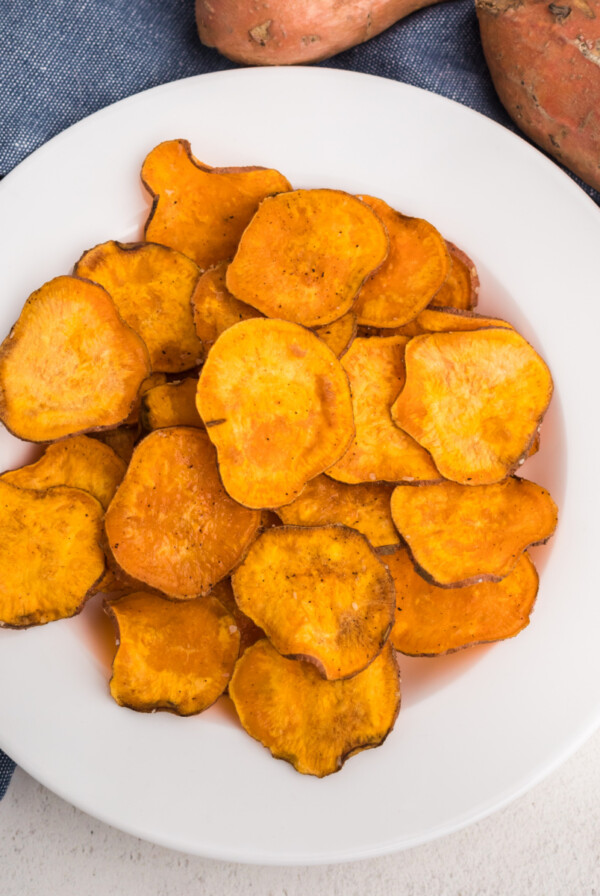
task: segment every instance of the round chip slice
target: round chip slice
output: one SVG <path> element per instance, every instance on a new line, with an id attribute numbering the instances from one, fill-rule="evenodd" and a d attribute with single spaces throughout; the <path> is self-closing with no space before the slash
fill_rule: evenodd
<path id="1" fill-rule="evenodd" d="M 394 652 L 389 644 L 385 646 L 379 656 L 362 672 L 350 679 L 335 681 L 325 681 L 312 664 L 282 657 L 264 638 L 247 649 L 236 665 L 229 690 L 242 725 L 249 734 L 268 748 L 274 757 L 286 760 L 300 773 L 322 777 L 339 771 L 346 759 L 362 750 L 381 745 L 394 726 L 400 707 L 400 679 Z"/>
<path id="2" fill-rule="evenodd" d="M 215 452 L 205 432 L 193 427 L 175 427 L 154 431 L 143 440 L 135 450 L 126 474 L 106 513 L 105 526 L 109 545 L 115 560 L 126 574 L 174 598 L 187 599 L 208 593 L 216 582 L 225 577 L 241 559 L 257 533 L 260 523 L 260 513 L 240 506 L 225 492 L 218 475 Z"/>
<path id="3" fill-rule="evenodd" d="M 478 486 L 467 486 L 449 481 L 423 486 L 398 485 L 392 496 L 391 507 L 393 520 L 404 539 L 419 570 L 429 581 L 447 587 L 467 585 L 486 580 L 497 581 L 510 573 L 522 552 L 529 546 L 547 541 L 554 532 L 557 522 L 557 508 L 548 492 L 534 482 L 516 477 L 509 477 L 500 483 Z"/>
<path id="4" fill-rule="evenodd" d="M 396 592 L 396 617 L 390 640 L 396 650 L 411 656 L 437 656 L 481 643 L 501 640 L 513 637 L 528 625 L 537 594 L 539 581 L 535 567 L 527 554 L 522 554 L 513 570 L 499 582 L 486 581 L 458 588 L 443 588 L 426 581 L 416 570 L 407 550 L 401 548 L 384 559 L 393 578 Z"/>
<path id="5" fill-rule="evenodd" d="M 147 349 L 139 336 L 121 319 L 109 294 L 99 285 L 74 277 L 60 276 L 42 286 L 27 299 L 18 321 L 0 348 L 0 418 L 11 432 L 23 439 L 35 442 L 52 441 L 67 435 L 116 426 L 126 419 L 137 398 L 140 385 L 150 372 Z"/>
<path id="6" fill-rule="evenodd" d="M 117 649 L 113 662 L 110 692 L 118 704 L 139 711 L 167 710 L 185 716 L 202 712 L 215 702 L 226 689 L 239 653 L 240 634 L 233 617 L 216 597 L 211 595 L 184 602 L 171 600 L 144 592 L 136 592 L 104 604 L 117 625 Z"/>
<path id="7" fill-rule="evenodd" d="M 527 341 L 514 330 L 505 328 L 490 328 L 463 332 L 441 332 L 413 337 L 405 350 L 406 383 L 391 409 L 392 417 L 397 425 L 430 452 L 442 476 L 460 483 L 479 484 L 498 482 L 514 471 L 527 454 L 551 399 L 553 387 L 550 371 L 543 360 Z"/>
<path id="8" fill-rule="evenodd" d="M 347 377 L 339 361 L 329 347 L 312 332 L 291 322 L 258 318 L 241 322 L 223 332 L 210 351 L 199 378 L 197 406 L 211 439 L 217 448 L 220 473 L 227 492 L 239 503 L 252 508 L 272 508 L 291 503 L 308 481 L 335 463 L 345 451 L 354 434 L 352 403 Z"/>
<path id="9" fill-rule="evenodd" d="M 323 676 L 331 680 L 352 677 L 370 664 L 387 640 L 394 619 L 394 591 L 389 573 L 364 536 L 355 530 L 338 525 L 309 528 L 286 526 L 272 528 L 262 533 L 250 549 L 244 561 L 233 574 L 232 583 L 236 601 L 241 610 L 262 628 L 281 655 L 309 660 L 316 664 Z"/>
<path id="10" fill-rule="evenodd" d="M 24 627 L 43 624 L 77 614 L 105 571 L 105 559 L 101 546 L 103 509 L 98 500 L 80 489 L 60 486 L 43 491 L 24 489 L 0 480 L 0 625 L 10 627 Z"/>
<path id="11" fill-rule="evenodd" d="M 321 326 L 338 319 L 352 308 L 363 280 L 382 264 L 388 253 L 388 237 L 384 226 L 369 206 L 344 191 L 326 189 L 290 191 L 264 200 L 243 234 L 236 253 L 226 273 L 227 288 L 240 300 L 258 309 L 269 317 L 286 319 L 311 327 Z"/>

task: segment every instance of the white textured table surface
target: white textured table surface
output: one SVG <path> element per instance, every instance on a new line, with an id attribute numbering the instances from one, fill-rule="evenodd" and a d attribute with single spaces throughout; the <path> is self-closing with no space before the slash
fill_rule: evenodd
<path id="1" fill-rule="evenodd" d="M 596 733 L 574 756 L 530 792 L 496 814 L 441 840 L 387 857 L 350 864 L 305 868 L 281 868 L 230 864 L 188 856 L 138 840 L 93 819 L 61 800 L 18 769 L 0 808 L 0 893 L 4 896 L 107 896 L 169 896 L 177 894 L 228 894 L 255 893 L 264 896 L 305 896 L 310 893 L 380 896 L 384 894 L 448 896 L 600 896 L 600 732 Z"/>

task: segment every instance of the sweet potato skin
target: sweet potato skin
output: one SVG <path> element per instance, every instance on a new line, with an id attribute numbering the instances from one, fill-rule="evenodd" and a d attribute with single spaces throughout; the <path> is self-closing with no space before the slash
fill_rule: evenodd
<path id="1" fill-rule="evenodd" d="M 499 98 L 519 128 L 541 147 L 594 188 L 600 191 L 600 117 L 597 110 L 600 106 L 600 0 L 587 0 L 569 4 L 548 3 L 541 0 L 475 0 L 484 54 Z"/>
<path id="2" fill-rule="evenodd" d="M 437 0 L 342 0 L 264 0 L 259 4 L 241 4 L 235 0 L 196 0 L 196 20 L 201 41 L 207 46 L 216 47 L 221 53 L 234 61 L 249 65 L 278 65 L 307 63 L 324 59 L 376 36 L 400 19 L 421 8 L 431 5 Z"/>

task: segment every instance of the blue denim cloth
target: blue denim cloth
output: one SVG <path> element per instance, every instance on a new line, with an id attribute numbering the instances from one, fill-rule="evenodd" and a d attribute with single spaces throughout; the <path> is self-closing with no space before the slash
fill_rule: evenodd
<path id="1" fill-rule="evenodd" d="M 214 51 L 202 46 L 197 37 L 192 0 L 127 0 L 47 0 L 36 5 L 24 0 L 0 0 L 0 175 L 6 174 L 27 155 L 62 130 L 100 108 L 155 85 L 194 75 L 238 67 Z M 497 98 L 487 71 L 481 47 L 473 0 L 450 0 L 416 13 L 365 44 L 340 54 L 321 65 L 379 75 L 424 88 L 465 104 L 516 131 Z M 0 799 L 5 793 L 15 764 L 0 750 Z M 598 204 L 600 195 L 574 178 Z"/>

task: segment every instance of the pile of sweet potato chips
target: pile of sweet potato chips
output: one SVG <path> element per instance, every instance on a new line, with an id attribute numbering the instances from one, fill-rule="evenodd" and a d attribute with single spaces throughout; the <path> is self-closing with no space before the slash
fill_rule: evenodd
<path id="1" fill-rule="evenodd" d="M 293 189 L 280 172 L 261 168 L 211 168 L 195 159 L 186 140 L 172 140 L 153 148 L 142 166 L 142 180 L 153 199 L 142 242 L 128 245 L 112 240 L 82 253 L 71 275 L 61 275 L 33 292 L 0 349 L 0 418 L 13 435 L 44 447 L 39 461 L 0 476 L 0 625 L 23 628 L 75 615 L 93 594 L 100 594 L 117 630 L 110 690 L 117 703 L 141 711 L 164 709 L 183 715 L 201 712 L 227 692 L 246 731 L 300 772 L 322 777 L 338 770 L 349 755 L 384 742 L 401 706 L 397 653 L 427 657 L 513 636 L 527 626 L 539 584 L 527 547 L 547 541 L 556 527 L 557 508 L 545 489 L 514 473 L 539 446 L 539 428 L 554 389 L 549 369 L 534 349 L 507 321 L 475 314 L 479 283 L 473 262 L 428 222 L 396 212 L 382 199 L 334 189 Z"/>

